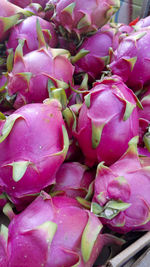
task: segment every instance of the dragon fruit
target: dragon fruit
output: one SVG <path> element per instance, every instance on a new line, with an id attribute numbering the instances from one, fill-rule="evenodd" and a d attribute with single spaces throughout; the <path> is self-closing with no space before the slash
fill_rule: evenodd
<path id="1" fill-rule="evenodd" d="M 25 42 L 23 48 L 23 53 L 24 55 L 34 50 L 37 50 L 39 47 L 38 36 L 36 26 L 37 18 L 41 27 L 45 40 L 46 44 L 53 48 L 56 47 L 57 43 L 57 36 L 53 24 L 39 17 L 35 16 L 31 16 L 22 21 L 21 23 L 16 25 L 11 31 L 7 44 L 7 49 L 9 49 L 13 48 L 14 52 L 18 45 L 18 40 L 23 39 L 21 40 L 25 40 Z M 32 28 L 31 26 L 32 24 Z"/>
<path id="2" fill-rule="evenodd" d="M 0 3 L 0 41 L 2 41 L 7 38 L 9 31 L 9 29 L 15 25 L 21 16 L 22 15 L 16 13 L 22 12 L 22 9 L 12 4 L 5 0 L 1 0 Z"/>
<path id="3" fill-rule="evenodd" d="M 136 24 L 135 27 L 135 29 L 142 28 L 144 28 L 150 26 L 150 16 L 148 16 L 144 18 L 139 20 Z"/>
<path id="4" fill-rule="evenodd" d="M 80 35 L 84 35 L 90 32 L 96 31 L 107 22 L 110 18 L 118 9 L 120 5 L 120 1 L 118 0 L 89 0 L 85 1 L 83 0 L 81 1 L 77 0 L 71 1 L 73 0 L 62 0 L 54 1 L 56 0 L 52 0 L 48 2 L 55 6 L 55 12 L 53 18 L 54 22 L 60 26 L 61 28 L 63 27 L 69 34 L 71 33 L 76 34 L 80 39 Z"/>
<path id="5" fill-rule="evenodd" d="M 53 49 L 49 47 L 43 46 L 45 42 L 42 37 L 41 44 L 41 48 L 33 51 L 23 56 L 22 49 L 22 44 L 20 43 L 17 48 L 15 53 L 13 69 L 9 74 L 8 85 L 8 91 L 9 95 L 18 94 L 14 103 L 14 108 L 18 108 L 25 104 L 34 102 L 41 103 L 45 99 L 49 97 L 53 92 L 54 88 L 59 88 L 59 91 L 68 88 L 68 95 L 69 93 L 69 88 L 72 84 L 74 68 L 70 62 L 68 58 L 70 54 L 68 51 L 61 49 Z"/>
<path id="6" fill-rule="evenodd" d="M 107 77 L 103 80 L 95 83 L 93 89 L 90 90 L 89 94 L 86 95 L 85 100 L 80 110 L 79 115 L 76 132 L 74 134 L 78 141 L 80 147 L 82 151 L 86 158 L 86 164 L 90 166 L 97 163 L 101 161 L 105 161 L 106 165 L 110 165 L 119 159 L 127 149 L 129 140 L 138 134 L 139 129 L 137 108 L 136 105 L 136 97 L 132 91 L 125 85 L 120 77 L 115 75 L 111 77 Z"/>
<path id="7" fill-rule="evenodd" d="M 95 170 L 89 170 L 87 166 L 83 165 L 78 162 L 69 162 L 67 163 L 63 163 L 60 167 L 56 174 L 56 183 L 53 189 L 54 194 L 56 190 L 57 191 L 63 191 L 67 196 L 75 198 L 76 196 L 84 197 L 87 195 L 89 186 L 94 179 L 95 177 Z"/>
<path id="8" fill-rule="evenodd" d="M 55 183 L 55 174 L 64 160 L 68 149 L 69 144 L 67 132 L 64 123 L 61 112 L 61 104 L 55 99 L 47 100 L 43 103 L 38 104 L 38 103 L 26 105 L 16 111 L 4 120 L 4 119 L 0 121 L 0 133 L 1 131 L 0 140 L 0 185 L 2 189 L 16 205 L 21 205 L 23 202 L 23 198 L 40 192 L 40 190 L 54 183 Z"/>
<path id="9" fill-rule="evenodd" d="M 87 72 L 91 81 L 100 78 L 101 75 L 106 66 L 110 61 L 110 54 L 111 56 L 110 48 L 114 50 L 118 47 L 119 43 L 119 38 L 122 33 L 128 33 L 134 30 L 133 29 L 133 28 L 127 25 L 111 23 L 105 25 L 98 31 L 93 35 L 91 37 L 87 37 L 83 42 L 79 49 L 83 49 L 89 51 L 89 53 L 84 57 L 76 62 L 75 67 L 75 72 L 78 73 Z"/>
<path id="10" fill-rule="evenodd" d="M 150 82 L 149 72 L 150 66 L 150 53 L 149 49 L 150 35 L 150 29 L 148 28 L 142 28 L 136 32 L 130 33 L 128 37 L 124 38 L 123 39 L 120 43 L 117 49 L 116 49 L 112 58 L 112 61 L 109 67 L 113 74 L 119 75 L 129 87 L 135 91 L 141 90 L 144 86 L 149 84 Z"/>
<path id="11" fill-rule="evenodd" d="M 31 4 L 32 3 L 38 3 L 39 4 L 44 8 L 46 4 L 48 1 L 49 0 L 22 0 L 24 1 L 20 0 L 10 0 L 10 2 L 20 7 L 24 8 Z"/>
<path id="12" fill-rule="evenodd" d="M 92 267 L 97 257 L 103 246 L 103 236 L 101 233 L 103 227 L 99 219 L 93 214 L 88 211 L 81 208 L 78 202 L 74 199 L 66 197 L 51 197 L 43 191 L 40 196 L 29 205 L 23 212 L 18 215 L 16 215 L 9 225 L 7 251 L 8 259 L 9 263 L 9 267 L 19 266 L 23 266 L 34 267 L 39 267 L 43 266 L 48 267 L 76 266 L 85 267 Z"/>
<path id="13" fill-rule="evenodd" d="M 129 147 L 125 154 L 115 163 L 110 167 L 106 167 L 102 162 L 98 165 L 96 178 L 95 183 L 95 189 L 94 196 L 92 202 L 92 211 L 102 218 L 102 222 L 107 224 L 109 227 L 117 232 L 124 233 L 134 230 L 150 230 L 150 197 L 149 193 L 150 187 L 150 171 L 149 166 L 150 162 L 150 158 L 144 157 L 138 157 L 137 148 L 137 137 L 135 137 L 129 141 Z"/>
<path id="14" fill-rule="evenodd" d="M 7 245 L 8 231 L 6 226 L 2 225 L 1 224 L 0 235 L 0 267 L 8 267 L 7 251 Z"/>

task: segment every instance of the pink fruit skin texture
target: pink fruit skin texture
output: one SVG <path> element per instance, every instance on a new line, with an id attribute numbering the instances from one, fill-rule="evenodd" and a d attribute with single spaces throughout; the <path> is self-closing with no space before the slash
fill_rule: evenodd
<path id="1" fill-rule="evenodd" d="M 56 174 L 56 184 L 53 190 L 54 191 L 55 191 L 59 190 L 64 192 L 67 196 L 75 198 L 76 196 L 85 197 L 88 191 L 89 186 L 92 181 L 94 180 L 95 176 L 95 171 L 91 170 L 88 170 L 87 166 L 83 165 L 78 162 L 69 162 L 67 163 L 63 163 L 60 167 Z"/>
<path id="2" fill-rule="evenodd" d="M 95 85 L 89 94 L 90 98 L 90 105 L 88 108 L 85 101 L 81 108 L 79 115 L 77 130 L 75 134 L 78 141 L 80 147 L 87 160 L 86 163 L 91 166 L 96 163 L 101 161 L 105 161 L 106 165 L 110 165 L 119 159 L 127 149 L 129 140 L 134 136 L 138 135 L 139 127 L 138 116 L 135 99 L 135 95 L 133 93 L 123 82 L 120 77 L 116 76 L 112 76 L 111 78 L 105 78 L 103 81 L 95 83 Z M 126 106 L 126 101 L 130 101 L 131 105 L 135 105 L 129 117 L 124 121 L 124 117 Z M 94 128 L 98 129 L 102 128 L 101 138 L 99 142 L 98 138 L 100 134 L 94 133 Z M 97 145 L 93 147 L 92 136 Z"/>
<path id="3" fill-rule="evenodd" d="M 13 48 L 14 52 L 18 45 L 18 40 L 22 39 L 26 40 L 25 41 L 23 48 L 23 53 L 24 55 L 34 50 L 36 50 L 39 48 L 38 35 L 37 37 L 36 23 L 37 19 L 38 19 L 45 38 L 46 43 L 51 47 L 56 47 L 57 43 L 57 37 L 56 33 L 54 29 L 54 25 L 51 23 L 39 17 L 35 16 L 32 16 L 27 18 L 13 28 L 9 37 L 7 44 L 7 49 Z M 51 35 L 51 39 L 47 32 L 43 31 L 48 29 Z"/>
<path id="4" fill-rule="evenodd" d="M 119 38 L 121 34 L 126 33 L 133 31 L 133 28 L 129 26 L 121 24 L 115 25 L 117 24 L 111 24 L 111 23 L 103 26 L 100 30 L 90 37 L 84 39 L 84 40 L 82 44 L 79 49 L 84 49 L 89 51 L 89 54 L 88 54 L 76 62 L 75 67 L 75 72 L 77 73 L 84 72 L 88 73 L 89 78 L 93 81 L 94 80 L 100 78 L 101 75 L 106 66 L 109 62 L 110 58 L 109 56 L 110 52 L 109 53 L 110 48 L 112 48 L 114 52 L 115 51 L 119 44 Z"/>
<path id="5" fill-rule="evenodd" d="M 149 231 L 150 229 L 150 197 L 149 193 L 150 189 L 150 169 L 149 171 L 150 158 L 146 157 L 138 157 L 136 146 L 134 144 L 130 144 L 129 148 L 125 154 L 115 163 L 110 167 L 103 166 L 99 166 L 97 172 L 97 176 L 95 182 L 95 191 L 93 199 L 93 202 L 96 202 L 103 206 L 111 200 L 122 201 L 131 204 L 128 208 L 120 212 L 117 216 L 110 220 L 101 218 L 103 223 L 105 223 L 112 229 L 118 232 L 122 233 L 126 233 L 132 231 L 142 230 Z"/>
<path id="6" fill-rule="evenodd" d="M 65 28 L 69 32 L 75 32 L 78 34 L 85 34 L 89 32 L 97 30 L 99 28 L 105 24 L 109 19 L 117 10 L 119 7 L 119 1 L 117 0 L 85 0 L 87 1 L 81 0 L 77 0 L 73 2 L 72 0 L 65 0 L 53 1 L 54 0 L 50 1 L 56 5 L 55 12 L 56 14 L 54 18 L 53 18 L 56 24 L 57 23 Z M 73 3 L 75 3 L 75 7 L 74 7 L 72 14 L 64 9 Z M 85 21 L 81 23 L 81 19 L 83 19 L 84 17 Z"/>
<path id="7" fill-rule="evenodd" d="M 24 1 L 20 0 L 10 0 L 10 2 L 23 8 L 24 8 L 30 4 L 33 3 L 38 3 L 39 4 L 44 8 L 46 4 L 48 1 L 49 0 L 22 0 Z"/>
<path id="8" fill-rule="evenodd" d="M 78 267 L 92 267 L 102 247 L 102 240 L 100 232 L 102 226 L 98 218 L 94 214 L 82 209 L 76 200 L 66 197 L 55 197 L 51 199 L 46 193 L 42 192 L 42 196 L 39 197 L 19 215 L 16 215 L 9 225 L 8 250 L 9 267 L 19 266 L 38 267 L 44 266 L 45 267 L 60 267 L 64 266 L 69 267 L 78 263 Z M 81 241 L 83 232 L 88 222 L 90 222 L 89 227 L 93 227 L 93 229 L 99 229 L 97 234 L 95 236 L 94 245 L 89 260 L 84 263 L 81 250 Z M 88 241 L 94 241 L 89 232 Z M 45 224 L 47 223 L 51 224 L 48 226 Z M 55 226 L 55 231 L 53 230 Z"/>
<path id="9" fill-rule="evenodd" d="M 42 189 L 53 183 L 54 184 L 56 172 L 64 161 L 67 151 L 62 151 L 64 147 L 64 141 L 62 127 L 65 127 L 61 112 L 60 103 L 54 99 L 43 104 L 29 104 L 19 109 L 9 116 L 9 120 L 13 120 L 14 116 L 19 116 L 15 121 L 13 126 L 8 136 L 0 144 L 0 183 L 2 190 L 8 194 L 13 202 L 17 204 L 22 203 L 22 198 L 27 195 L 31 195 L 37 193 Z M 13 172 L 14 168 L 13 165 L 17 162 L 28 162 L 27 168 L 21 178 L 17 181 L 12 177 L 14 176 Z M 1 134 L 5 123 L 4 119 L 3 121 L 0 121 L 0 130 Z"/>
<path id="10" fill-rule="evenodd" d="M 150 38 L 150 29 L 148 28 L 142 28 L 136 32 L 130 33 L 128 37 L 124 38 L 123 39 L 120 43 L 117 49 L 116 49 L 112 58 L 112 61 L 109 67 L 113 74 L 119 75 L 128 86 L 129 87 L 135 91 L 139 90 L 143 88 L 143 86 L 148 85 L 150 82 L 149 72 L 150 66 L 150 52 L 149 48 Z"/>
<path id="11" fill-rule="evenodd" d="M 72 84 L 72 78 L 74 70 L 73 66 L 67 58 L 63 55 L 53 56 L 52 50 L 48 49 L 48 51 L 45 47 L 41 47 L 43 48 L 31 52 L 20 58 L 15 60 L 12 72 L 9 73 L 8 90 L 10 95 L 17 93 L 17 97 L 14 106 L 16 109 L 20 107 L 25 104 L 34 102 L 39 103 L 43 102 L 43 100 L 49 97 L 48 90 L 48 74 L 51 81 L 54 82 L 54 87 L 56 86 L 58 89 L 57 83 L 54 79 L 60 80 L 68 83 Z M 17 73 L 29 73 L 32 75 L 29 81 L 24 77 Z"/>

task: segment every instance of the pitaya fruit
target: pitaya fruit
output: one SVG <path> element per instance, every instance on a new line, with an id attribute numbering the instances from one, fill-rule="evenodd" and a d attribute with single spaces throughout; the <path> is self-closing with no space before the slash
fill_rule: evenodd
<path id="1" fill-rule="evenodd" d="M 94 179 L 95 177 L 95 172 L 94 168 L 93 170 L 88 169 L 88 167 L 79 163 L 80 162 L 69 162 L 67 163 L 63 163 L 60 167 L 56 174 L 56 183 L 52 191 L 55 193 L 55 191 L 60 191 L 64 192 L 67 196 L 75 198 L 76 196 L 84 197 L 87 195 L 89 186 Z"/>
<path id="2" fill-rule="evenodd" d="M 95 83 L 93 89 L 90 90 L 89 94 L 86 95 L 85 100 L 80 110 L 79 115 L 76 132 L 74 134 L 78 141 L 80 147 L 82 151 L 86 158 L 86 164 L 90 166 L 97 163 L 101 161 L 105 161 L 106 165 L 110 165 L 119 159 L 127 149 L 129 140 L 138 134 L 139 129 L 137 108 L 136 107 L 136 97 L 132 91 L 123 83 L 122 79 L 118 76 L 114 76 L 110 77 L 107 77 L 103 80 Z"/>
<path id="3" fill-rule="evenodd" d="M 84 57 L 76 62 L 75 67 L 75 72 L 78 73 L 86 72 L 88 75 L 91 81 L 93 81 L 96 79 L 100 78 L 101 75 L 106 66 L 110 61 L 111 49 L 115 51 L 119 44 L 119 38 L 122 33 L 128 33 L 134 30 L 133 29 L 133 28 L 127 25 L 111 23 L 108 24 L 104 25 L 98 32 L 90 37 L 87 37 L 83 42 L 79 49 L 83 49 L 89 51 L 89 53 Z"/>
<path id="4" fill-rule="evenodd" d="M 96 178 L 95 182 L 95 186 L 94 195 L 92 202 L 92 211 L 102 218 L 102 222 L 108 224 L 106 225 L 117 232 L 124 233 L 135 230 L 150 230 L 150 197 L 149 193 L 150 187 L 150 171 L 149 166 L 150 162 L 150 158 L 142 157 L 138 157 L 137 148 L 137 137 L 135 137 L 129 141 L 129 147 L 126 153 L 115 163 L 109 168 L 105 166 L 102 161 L 98 166 Z"/>
<path id="5" fill-rule="evenodd" d="M 40 192 L 40 190 L 54 183 L 55 183 L 55 174 L 64 160 L 68 149 L 69 144 L 67 132 L 64 123 L 61 112 L 61 104 L 55 99 L 47 100 L 41 104 L 32 104 L 26 105 L 16 111 L 4 120 L 4 119 L 0 121 L 0 165 L 0 185 L 2 189 L 16 205 L 23 203 L 23 198 Z"/>
<path id="6" fill-rule="evenodd" d="M 143 86 L 148 85 L 150 82 L 149 72 L 150 64 L 150 52 L 149 48 L 150 36 L 150 29 L 148 28 L 144 28 L 136 32 L 130 33 L 128 37 L 123 38 L 118 47 L 115 51 L 113 57 L 112 56 L 112 61 L 109 67 L 113 74 L 119 75 L 128 86 L 129 87 L 135 91 L 137 91 L 143 88 Z"/>
<path id="7" fill-rule="evenodd" d="M 23 56 L 22 49 L 22 44 L 19 44 L 17 48 L 15 53 L 13 69 L 9 74 L 8 85 L 8 91 L 9 95 L 18 94 L 14 104 L 14 108 L 18 108 L 25 104 L 34 102 L 41 103 L 45 99 L 49 97 L 53 92 L 54 88 L 59 88 L 59 91 L 68 88 L 68 95 L 69 93 L 69 88 L 72 84 L 74 68 L 70 62 L 68 58 L 70 54 L 68 51 L 61 49 L 57 49 L 47 48 L 44 46 L 45 42 L 42 37 L 41 43 L 42 44 L 40 49 L 31 52 Z"/>
<path id="8" fill-rule="evenodd" d="M 90 32 L 94 32 L 96 31 L 107 22 L 114 13 L 119 9 L 120 5 L 120 1 L 118 0 L 85 0 L 87 1 L 81 0 L 73 0 L 75 1 L 69 0 L 62 0 L 54 1 L 56 0 L 52 0 L 48 2 L 55 5 L 55 12 L 53 18 L 54 21 L 62 30 L 62 26 L 69 34 L 73 34 L 75 33 L 80 39 L 80 35 L 84 35 Z"/>
<path id="9" fill-rule="evenodd" d="M 6 226 L 1 224 L 0 235 L 0 267 L 8 267 L 7 249 L 7 245 L 8 231 Z"/>
<path id="10" fill-rule="evenodd" d="M 7 44 L 7 49 L 9 49 L 13 48 L 14 52 L 18 45 L 18 42 L 20 39 L 25 41 L 23 48 L 23 53 L 24 55 L 30 52 L 39 48 L 38 35 L 36 27 L 37 23 L 37 19 L 38 19 L 45 39 L 45 41 L 49 46 L 53 48 L 57 46 L 57 36 L 53 24 L 39 17 L 35 16 L 32 16 L 27 18 L 20 23 L 15 26 L 11 31 Z"/>
<path id="11" fill-rule="evenodd" d="M 20 7 L 24 8 L 31 4 L 32 3 L 38 3 L 39 4 L 44 8 L 46 4 L 48 1 L 49 0 L 22 0 L 24 1 L 20 0 L 9 0 L 10 2 Z"/>
<path id="12" fill-rule="evenodd" d="M 20 14 L 29 15 L 28 12 L 17 6 L 11 3 L 6 0 L 1 0 L 0 3 L 0 41 L 2 41 L 8 37 L 9 29 L 13 27 L 18 21 L 21 17 L 22 15 Z"/>
<path id="13" fill-rule="evenodd" d="M 147 16 L 147 17 L 140 19 L 135 25 L 135 29 L 144 28 L 150 26 L 150 16 Z"/>
<path id="14" fill-rule="evenodd" d="M 82 267 L 92 267 L 103 246 L 103 236 L 101 233 L 103 227 L 99 219 L 95 215 L 88 211 L 81 208 L 78 202 L 74 199 L 67 197 L 51 197 L 43 191 L 40 196 L 29 205 L 23 212 L 18 215 L 16 215 L 9 225 L 7 251 L 8 259 L 9 263 L 9 267 L 19 266 L 38 267 L 44 266 L 47 267 L 77 266 Z"/>

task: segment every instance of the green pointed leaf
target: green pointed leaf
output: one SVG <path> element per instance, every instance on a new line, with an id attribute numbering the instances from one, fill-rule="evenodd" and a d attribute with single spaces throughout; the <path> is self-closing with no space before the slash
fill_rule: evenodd
<path id="1" fill-rule="evenodd" d="M 12 71 L 13 65 L 13 60 L 14 56 L 13 53 L 13 49 L 9 49 L 9 54 L 7 58 L 7 71 L 10 72 Z"/>
<path id="2" fill-rule="evenodd" d="M 12 204 L 8 203 L 7 202 L 3 208 L 3 213 L 10 219 L 8 220 L 12 220 L 14 218 L 15 214 L 13 211 L 12 206 Z"/>
<path id="3" fill-rule="evenodd" d="M 104 208 L 105 207 L 100 206 L 98 203 L 94 202 L 92 202 L 91 207 L 91 212 L 95 214 L 96 215 L 100 215 Z"/>
<path id="4" fill-rule="evenodd" d="M 128 102 L 130 101 L 125 100 L 126 104 L 124 115 L 123 120 L 125 121 L 129 118 L 133 111 L 136 106 L 135 104 Z"/>
<path id="5" fill-rule="evenodd" d="M 68 126 L 68 128 L 71 128 L 71 125 L 73 129 L 76 129 L 76 117 L 74 113 L 70 108 L 66 107 L 66 108 L 67 109 L 63 110 L 63 116 Z"/>
<path id="6" fill-rule="evenodd" d="M 39 44 L 39 48 L 44 47 L 42 46 L 46 47 L 46 44 L 42 30 L 38 19 L 37 18 L 36 24 L 36 28 Z"/>
<path id="7" fill-rule="evenodd" d="M 83 232 L 81 242 L 81 250 L 84 262 L 86 263 L 90 259 L 94 245 L 96 241 L 99 234 L 103 227 L 99 220 L 98 222 L 97 219 L 97 218 L 89 213 L 89 219 L 87 224 Z"/>
<path id="8" fill-rule="evenodd" d="M 102 124 L 97 126 L 96 124 L 92 122 L 92 148 L 95 149 L 97 148 L 100 142 L 103 129 L 105 125 L 105 123 Z"/>
<path id="9" fill-rule="evenodd" d="M 72 15 L 76 4 L 77 3 L 73 2 L 70 4 L 62 10 L 62 12 L 66 12 L 70 14 L 71 15 Z"/>
<path id="10" fill-rule="evenodd" d="M 81 49 L 76 55 L 71 57 L 71 63 L 74 64 L 79 60 L 84 57 L 91 52 L 89 50 Z"/>
<path id="11" fill-rule="evenodd" d="M 91 98 L 91 94 L 90 93 L 86 95 L 84 99 L 85 99 L 85 103 L 87 107 L 88 108 L 89 108 L 91 103 L 90 102 Z"/>
<path id="12" fill-rule="evenodd" d="M 89 201 L 89 199 L 90 201 L 94 193 L 94 181 L 92 181 L 89 186 L 87 194 L 85 197 L 85 200 Z"/>
<path id="13" fill-rule="evenodd" d="M 150 133 L 149 132 L 145 134 L 143 138 L 144 143 L 148 151 L 150 152 Z"/>
<path id="14" fill-rule="evenodd" d="M 91 202 L 88 201 L 81 197 L 76 197 L 76 200 L 85 208 L 90 210 L 91 208 Z"/>
<path id="15" fill-rule="evenodd" d="M 47 236 L 47 242 L 51 243 L 53 239 L 57 229 L 57 224 L 51 221 L 47 221 L 42 224 L 36 227 L 36 229 L 43 230 L 46 232 Z"/>
<path id="16" fill-rule="evenodd" d="M 65 56 L 67 59 L 71 57 L 71 55 L 69 51 L 68 50 L 59 48 L 60 49 L 56 48 L 51 48 L 50 50 L 53 56 L 53 58 L 54 58 L 61 55 Z"/>
<path id="17" fill-rule="evenodd" d="M 0 113 L 0 120 L 5 120 L 6 119 L 5 115 L 1 112 Z"/>
<path id="18" fill-rule="evenodd" d="M 119 211 L 123 211 L 127 209 L 127 208 L 131 206 L 131 204 L 130 203 L 126 203 L 122 201 L 117 200 L 119 201 L 112 200 L 106 203 L 108 204 L 105 205 L 105 209 L 108 208 L 114 209 Z"/>
<path id="19" fill-rule="evenodd" d="M 139 33 L 137 31 L 137 34 L 133 35 L 132 36 L 132 40 L 136 41 L 140 39 L 146 35 L 147 34 L 146 30 L 144 33 L 144 31 Z M 129 40 L 131 38 L 129 35 Z"/>
<path id="20" fill-rule="evenodd" d="M 132 72 L 133 70 L 133 69 L 137 60 L 137 57 L 134 57 L 129 59 L 123 58 L 123 60 L 129 63 L 131 70 Z"/>
<path id="21" fill-rule="evenodd" d="M 69 140 L 67 131 L 64 125 L 63 124 L 62 129 L 63 134 L 64 144 L 63 149 L 59 152 L 53 154 L 50 156 L 56 156 L 63 155 L 64 158 L 64 160 L 68 151 L 69 145 Z"/>
<path id="22" fill-rule="evenodd" d="M 53 88 L 51 92 L 51 97 L 52 97 L 58 100 L 61 104 L 63 109 L 65 109 L 67 105 L 68 101 L 67 103 L 67 97 L 64 89 L 60 88 L 56 88 L 56 89 L 53 90 Z"/>
<path id="23" fill-rule="evenodd" d="M 85 73 L 81 84 L 79 89 L 82 89 L 83 87 L 83 89 L 88 91 L 88 75 L 89 74 Z"/>
<path id="24" fill-rule="evenodd" d="M 7 243 L 8 237 L 8 229 L 5 225 L 1 224 L 0 235 L 2 235 L 4 238 Z"/>
<path id="25" fill-rule="evenodd" d="M 7 17 L 0 17 L 0 21 L 2 22 L 4 31 L 5 32 L 15 25 L 18 21 L 21 15 L 19 14 L 15 14 L 15 15 Z"/>
<path id="26" fill-rule="evenodd" d="M 2 130 L 2 134 L 0 136 L 0 143 L 4 141 L 7 137 L 11 131 L 15 122 L 17 119 L 23 117 L 19 114 L 12 114 L 11 116 L 7 117 L 6 116 L 6 120 Z"/>
<path id="27" fill-rule="evenodd" d="M 88 15 L 86 13 L 80 20 L 77 25 L 77 29 L 79 30 L 85 27 L 87 27 L 91 25 L 91 21 Z"/>
<path id="28" fill-rule="evenodd" d="M 18 182 L 24 175 L 28 167 L 28 166 L 32 164 L 30 161 L 16 161 L 18 162 L 14 162 L 7 165 L 14 167 L 13 168 L 13 180 L 16 182 Z"/>
<path id="29" fill-rule="evenodd" d="M 19 43 L 15 51 L 14 60 L 15 64 L 17 61 L 23 61 L 23 47 L 25 40 L 23 39 L 24 40 L 19 40 Z"/>

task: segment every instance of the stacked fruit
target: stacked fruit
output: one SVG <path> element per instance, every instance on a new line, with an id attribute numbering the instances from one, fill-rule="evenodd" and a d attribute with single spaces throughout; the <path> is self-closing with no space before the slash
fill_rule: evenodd
<path id="1" fill-rule="evenodd" d="M 120 240 L 107 234 L 105 230 L 110 229 L 115 233 L 121 233 L 125 234 L 131 231 L 150 230 L 150 130 L 149 126 L 150 118 L 150 51 L 149 47 L 150 37 L 150 19 L 141 20 L 134 25 L 127 25 L 114 23 L 112 17 L 119 8 L 119 0 L 52 0 L 40 1 L 0 0 L 0 52 L 1 56 L 0 65 L 0 199 L 0 206 L 11 221 L 8 227 L 1 225 L 0 238 L 0 267 L 92 267 L 104 245 L 113 242 L 121 244 Z"/>

